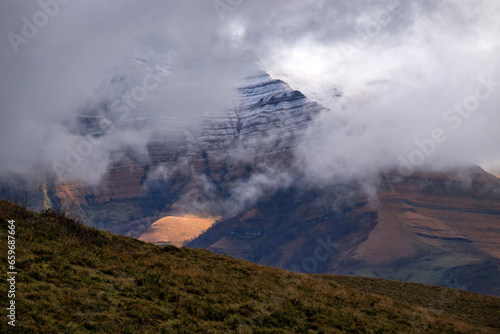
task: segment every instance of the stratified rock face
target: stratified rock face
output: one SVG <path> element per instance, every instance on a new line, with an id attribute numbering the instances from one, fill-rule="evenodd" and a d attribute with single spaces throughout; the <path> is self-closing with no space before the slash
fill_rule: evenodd
<path id="1" fill-rule="evenodd" d="M 92 188 L 82 181 L 68 182 L 59 185 L 57 193 L 63 203 L 76 205 L 82 219 L 94 226 L 114 232 L 139 236 L 148 225 L 165 215 L 204 214 L 215 216 L 233 214 L 239 209 L 240 204 L 236 199 L 230 209 L 224 202 L 232 196 L 232 190 L 235 185 L 264 170 L 290 168 L 293 157 L 293 149 L 312 119 L 323 108 L 316 103 L 309 101 L 298 91 L 292 89 L 283 81 L 273 78 L 254 63 L 238 65 L 235 70 L 237 79 L 235 84 L 239 98 L 227 112 L 204 118 L 201 129 L 195 130 L 188 127 L 161 132 L 147 144 L 146 151 L 127 155 L 119 161 L 112 164 L 100 185 Z M 129 127 L 130 120 L 124 122 Z"/>
<path id="2" fill-rule="evenodd" d="M 326 187 L 322 190 L 308 191 L 292 188 L 263 199 L 248 211 L 219 223 L 189 244 L 189 246 L 207 248 L 218 253 L 227 254 L 259 263 L 288 269 L 299 272 L 349 274 L 393 279 L 456 287 L 482 293 L 500 296 L 500 180 L 476 167 L 452 171 L 446 174 L 430 173 L 416 174 L 406 179 L 389 173 L 383 177 L 376 199 L 364 199 L 360 195 L 351 196 L 349 189 L 356 189 L 355 185 Z"/>

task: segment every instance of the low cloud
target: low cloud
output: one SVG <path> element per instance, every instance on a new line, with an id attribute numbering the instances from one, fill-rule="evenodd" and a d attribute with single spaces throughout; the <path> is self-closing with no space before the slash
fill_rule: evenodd
<path id="1" fill-rule="evenodd" d="M 315 119 L 296 151 L 305 175 L 316 181 L 370 177 L 382 170 L 401 167 L 401 157 L 409 161 L 421 142 L 433 138 L 434 129 L 442 129 L 447 139 L 437 144 L 419 168 L 429 165 L 452 166 L 461 161 L 470 161 L 494 170 L 500 158 L 499 143 L 500 67 L 500 6 L 497 1 L 483 0 L 472 3 L 437 1 L 240 1 L 221 1 L 228 6 L 222 15 L 211 1 L 57 1 L 8 1 L 0 3 L 0 47 L 1 85 L 0 98 L 1 174 L 19 172 L 26 175 L 43 170 L 53 170 L 55 161 L 69 168 L 71 177 L 84 176 L 97 182 L 116 152 L 128 147 L 141 152 L 149 139 L 160 133 L 173 133 L 205 115 L 227 110 L 235 101 L 233 65 L 242 61 L 242 50 L 251 49 L 271 73 L 329 109 Z M 494 89 L 455 129 L 445 116 L 447 111 L 475 94 L 480 78 L 491 81 Z M 81 113 L 97 118 L 84 120 L 106 134 L 102 137 L 77 131 Z M 58 10 L 52 17 L 40 3 L 56 3 Z M 26 21 L 40 26 L 26 38 Z M 25 38 L 27 43 L 12 42 L 12 33 Z M 155 82 L 149 74 L 162 79 L 154 89 L 146 89 Z M 80 164 L 70 157 L 72 150 L 81 156 Z M 47 23 L 41 21 L 40 10 L 47 13 Z M 130 110 L 125 117 L 121 117 L 125 106 Z"/>

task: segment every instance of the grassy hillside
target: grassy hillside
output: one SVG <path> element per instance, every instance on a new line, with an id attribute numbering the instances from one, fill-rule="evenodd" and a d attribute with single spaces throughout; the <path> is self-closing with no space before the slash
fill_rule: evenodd
<path id="1" fill-rule="evenodd" d="M 86 227 L 75 221 L 53 212 L 37 213 L 25 210 L 2 201 L 0 205 L 0 229 L 2 262 L 1 281 L 6 283 L 7 220 L 16 219 L 17 315 L 16 332 L 67 333 L 89 332 L 152 333 L 289 333 L 293 332 L 304 333 L 442 333 L 467 332 L 500 333 L 500 299 L 452 289 L 385 280 L 351 277 L 297 274 L 213 254 L 205 250 L 157 246 L 122 236 L 117 236 Z M 3 311 L 0 333 L 14 332 L 6 321 L 7 284 L 3 283 L 0 298 Z"/>

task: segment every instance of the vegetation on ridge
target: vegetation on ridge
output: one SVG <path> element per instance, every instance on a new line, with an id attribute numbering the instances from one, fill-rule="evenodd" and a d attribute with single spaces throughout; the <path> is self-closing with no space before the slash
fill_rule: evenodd
<path id="1" fill-rule="evenodd" d="M 210 253 L 206 250 L 181 248 L 167 246 L 163 248 L 127 237 L 114 235 L 87 227 L 74 220 L 52 211 L 36 213 L 0 200 L 0 221 L 1 253 L 6 264 L 7 220 L 16 220 L 16 268 L 18 272 L 16 287 L 17 320 L 15 329 L 8 325 L 6 317 L 7 284 L 2 284 L 0 300 L 4 314 L 0 323 L 0 332 L 67 333 L 91 332 L 150 333 L 230 333 L 334 333 L 338 332 L 359 333 L 456 333 L 500 332 L 500 299 L 452 289 L 386 280 L 339 276 L 298 274 Z M 6 267 L 1 272 L 2 283 L 6 281 Z"/>

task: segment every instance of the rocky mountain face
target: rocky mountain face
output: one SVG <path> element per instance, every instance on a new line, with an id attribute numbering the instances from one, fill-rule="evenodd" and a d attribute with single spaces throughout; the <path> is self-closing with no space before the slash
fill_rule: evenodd
<path id="1" fill-rule="evenodd" d="M 308 273 L 332 273 L 376 277 L 456 287 L 500 297 L 500 180 L 477 167 L 458 169 L 444 173 L 416 173 L 406 178 L 390 171 L 380 176 L 375 193 L 368 195 L 360 182 L 338 182 L 319 186 L 308 184 L 295 165 L 294 148 L 303 135 L 311 121 L 323 108 L 280 80 L 274 78 L 252 63 L 237 66 L 239 80 L 235 83 L 239 97 L 232 108 L 223 114 L 205 116 L 200 131 L 189 127 L 177 127 L 158 133 L 141 151 L 124 149 L 111 165 L 99 185 L 93 186 L 84 180 L 66 180 L 62 182 L 47 178 L 36 191 L 33 204 L 40 207 L 51 203 L 71 212 L 89 225 L 116 233 L 164 243 L 175 239 L 159 232 L 172 230 L 176 222 L 201 221 L 207 217 L 218 220 L 209 229 L 187 244 L 258 263 Z M 212 224 L 186 228 L 190 240 Z M 180 230 L 175 236 L 176 245 L 182 242 Z M 87 133 L 96 125 L 88 124 Z"/>
<path id="2" fill-rule="evenodd" d="M 259 193 L 273 189 L 265 189 L 265 180 L 261 181 L 257 188 L 247 189 L 246 184 L 253 178 L 266 178 L 290 168 L 294 146 L 312 119 L 323 108 L 280 80 L 274 78 L 254 64 L 243 64 L 236 67 L 239 99 L 230 110 L 223 114 L 207 116 L 203 119 L 201 129 L 178 128 L 160 133 L 147 143 L 143 151 L 121 152 L 122 158 L 112 163 L 103 179 L 98 186 L 91 186 L 83 180 L 71 180 L 52 185 L 53 190 L 52 202 L 61 202 L 62 207 L 69 208 L 81 219 L 95 227 L 138 237 L 155 221 L 167 215 L 201 214 L 216 217 L 233 216 L 242 207 L 250 206 Z"/>

